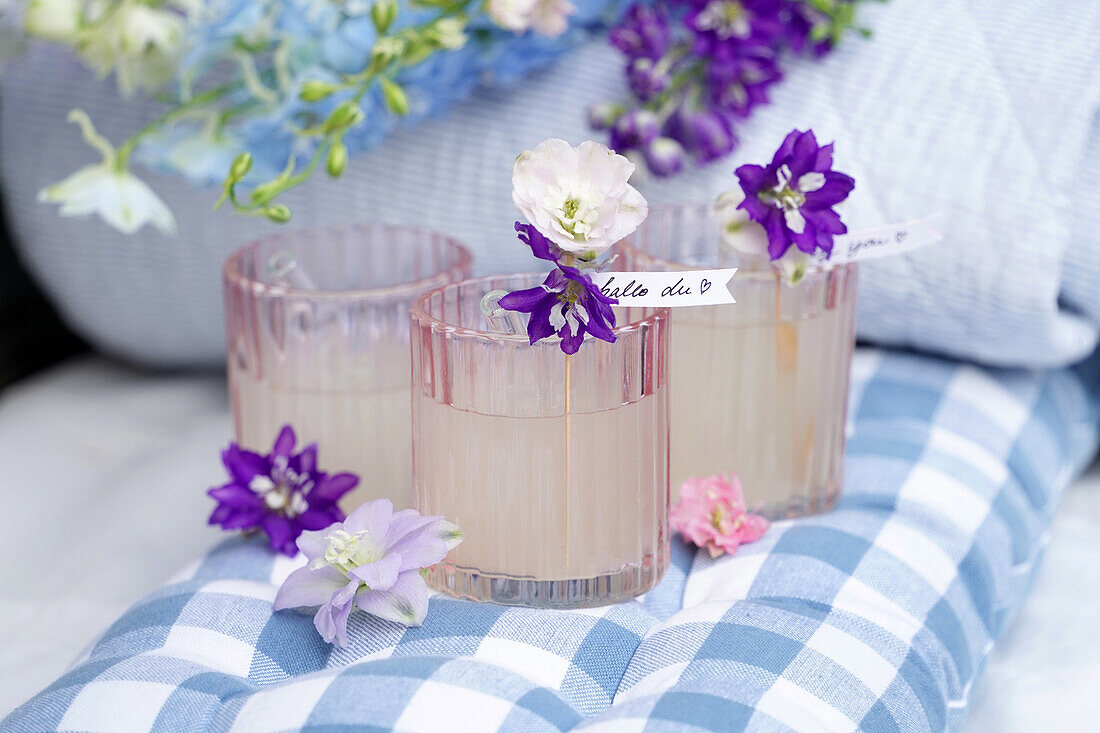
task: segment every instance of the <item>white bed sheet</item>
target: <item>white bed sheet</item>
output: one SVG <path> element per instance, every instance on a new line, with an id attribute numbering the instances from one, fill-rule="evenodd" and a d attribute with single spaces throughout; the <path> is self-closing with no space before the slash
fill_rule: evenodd
<path id="1" fill-rule="evenodd" d="M 231 438 L 225 388 L 221 375 L 165 375 L 135 371 L 98 357 L 81 357 L 0 393 L 0 488 L 4 563 L 0 565 L 0 686 L 0 717 L 59 676 L 78 653 L 134 600 L 163 583 L 173 573 L 217 541 L 220 533 L 204 523 L 212 505 L 203 491 L 223 478 L 217 451 Z M 1053 539 L 1033 594 L 992 657 L 975 693 L 967 732 L 1002 731 L 1081 730 L 1100 713 L 1100 537 L 1100 469 L 1095 468 L 1069 491 L 1052 530 Z"/>

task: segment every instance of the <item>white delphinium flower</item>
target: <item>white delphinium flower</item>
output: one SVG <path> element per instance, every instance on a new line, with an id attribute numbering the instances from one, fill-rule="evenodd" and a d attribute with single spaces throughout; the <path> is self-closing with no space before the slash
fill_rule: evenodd
<path id="1" fill-rule="evenodd" d="M 63 180 L 40 191 L 38 197 L 40 201 L 60 204 L 60 215 L 67 216 L 97 214 L 115 229 L 127 234 L 133 233 L 149 222 L 165 233 L 175 233 L 176 223 L 170 210 L 149 186 L 132 174 L 113 146 L 95 130 L 88 116 L 81 110 L 72 110 L 67 118 L 80 126 L 85 141 L 103 155 L 102 162 L 84 167 Z"/>
<path id="2" fill-rule="evenodd" d="M 714 206 L 715 216 L 719 225 L 721 241 L 724 245 L 751 260 L 759 262 L 766 262 L 770 260 L 768 248 L 769 242 L 766 231 L 760 224 L 751 220 L 747 211 L 738 208 L 744 198 L 744 192 L 739 188 L 729 190 L 719 195 Z M 804 276 L 809 266 L 809 257 L 796 247 L 790 247 L 782 257 L 770 263 L 780 269 L 784 277 L 792 284 L 797 284 Z"/>
<path id="3" fill-rule="evenodd" d="M 531 224 L 563 250 L 590 259 L 633 232 L 648 215 L 648 206 L 642 195 L 628 183 L 635 169 L 633 163 L 599 143 L 588 141 L 575 148 L 564 140 L 551 138 L 519 156 L 513 169 L 513 201 Z"/>
<path id="4" fill-rule="evenodd" d="M 173 78 L 181 55 L 186 22 L 182 15 L 166 8 L 147 4 L 138 0 L 120 0 L 114 3 L 94 2 L 88 6 L 86 21 L 88 25 L 78 33 L 76 48 L 81 57 L 102 76 L 115 72 L 120 92 L 129 95 L 137 89 L 155 90 Z"/>
<path id="5" fill-rule="evenodd" d="M 520 35 L 530 29 L 541 35 L 555 37 L 562 34 L 567 29 L 569 16 L 575 11 L 575 7 L 567 0 L 486 0 L 484 8 L 486 13 L 495 24 Z"/>

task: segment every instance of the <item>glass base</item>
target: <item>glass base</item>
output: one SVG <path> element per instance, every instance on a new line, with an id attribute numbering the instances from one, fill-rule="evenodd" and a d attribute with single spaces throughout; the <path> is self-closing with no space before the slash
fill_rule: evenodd
<path id="1" fill-rule="evenodd" d="M 539 580 L 531 577 L 481 573 L 478 569 L 456 566 L 446 561 L 440 563 L 428 570 L 425 576 L 429 586 L 438 591 L 459 598 L 505 605 L 561 609 L 598 607 L 628 601 L 650 590 L 660 581 L 669 565 L 669 554 L 667 550 L 657 556 L 648 555 L 640 562 L 625 565 L 618 571 L 590 578 Z"/>
<path id="2" fill-rule="evenodd" d="M 833 509 L 838 501 L 840 493 L 839 488 L 834 486 L 821 491 L 806 495 L 793 496 L 781 501 L 767 502 L 757 507 L 749 508 L 753 512 L 759 514 L 772 521 L 776 521 L 811 516 L 824 513 Z"/>

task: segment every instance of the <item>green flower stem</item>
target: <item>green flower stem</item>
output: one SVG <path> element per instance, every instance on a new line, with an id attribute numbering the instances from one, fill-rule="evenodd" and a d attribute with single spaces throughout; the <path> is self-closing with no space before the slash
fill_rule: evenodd
<path id="1" fill-rule="evenodd" d="M 212 104 L 240 86 L 239 83 L 231 83 L 209 89 L 194 95 L 188 102 L 167 111 L 147 124 L 118 147 L 116 161 L 121 170 L 128 166 L 130 157 L 133 151 L 142 140 L 165 127 L 191 114 L 197 109 Z"/>
<path id="2" fill-rule="evenodd" d="M 358 107 L 367 93 L 379 82 L 386 87 L 388 104 L 395 113 L 404 114 L 403 103 L 404 95 L 394 79 L 401 70 L 419 64 L 443 48 L 429 34 L 440 21 L 450 18 L 461 18 L 474 0 L 457 0 L 446 4 L 440 3 L 438 13 L 429 21 L 380 37 L 375 45 L 392 46 L 397 53 L 373 53 L 366 68 L 356 73 L 347 75 L 327 93 L 321 91 L 319 98 L 325 98 L 334 92 L 353 90 L 350 100 Z M 360 121 L 338 125 L 331 115 L 328 121 L 295 131 L 298 136 L 319 138 L 308 164 L 299 171 L 293 154 L 285 171 L 276 178 L 255 186 L 246 201 L 237 195 L 236 187 L 241 181 L 230 173 L 225 179 L 222 196 L 214 208 L 229 200 L 237 212 L 248 215 L 263 216 L 281 222 L 289 219 L 289 208 L 274 201 L 284 193 L 306 182 L 335 147 L 343 145 L 342 138 L 349 128 Z M 326 165 L 331 175 L 343 173 L 344 165 Z"/>

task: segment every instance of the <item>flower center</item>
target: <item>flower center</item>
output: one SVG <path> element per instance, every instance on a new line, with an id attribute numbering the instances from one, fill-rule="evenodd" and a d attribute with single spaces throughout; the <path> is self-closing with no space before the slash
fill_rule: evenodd
<path id="1" fill-rule="evenodd" d="M 696 18 L 696 26 L 701 30 L 711 30 L 720 38 L 724 39 L 732 37 L 744 39 L 751 36 L 750 15 L 740 2 L 733 0 L 712 0 L 704 8 Z"/>
<path id="2" fill-rule="evenodd" d="M 561 203 L 551 206 L 559 227 L 565 233 L 577 241 L 585 241 L 592 230 L 597 212 L 591 205 L 585 201 L 585 196 L 574 193 L 555 192 L 555 198 Z"/>
<path id="3" fill-rule="evenodd" d="M 805 202 L 805 195 L 797 189 L 797 182 L 792 182 L 790 168 L 786 165 L 779 167 L 777 185 L 770 191 L 761 192 L 765 201 L 773 204 L 784 211 L 795 211 L 801 208 Z"/>
<path id="4" fill-rule="evenodd" d="M 293 519 L 299 516 L 309 509 L 309 504 L 305 497 L 315 485 L 308 473 L 299 473 L 290 468 L 287 456 L 276 456 L 270 475 L 256 475 L 249 483 L 249 488 L 263 498 L 266 507 L 272 511 Z"/>
<path id="5" fill-rule="evenodd" d="M 309 566 L 315 569 L 326 564 L 337 568 L 346 574 L 351 570 L 379 559 L 378 554 L 369 539 L 369 532 L 363 530 L 353 534 L 339 528 L 326 536 L 326 546 L 324 555 L 314 560 Z"/>

